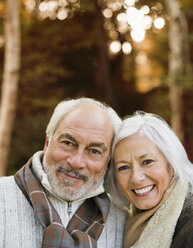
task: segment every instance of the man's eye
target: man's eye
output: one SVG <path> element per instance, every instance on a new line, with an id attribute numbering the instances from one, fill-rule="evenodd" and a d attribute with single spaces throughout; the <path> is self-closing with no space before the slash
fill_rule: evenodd
<path id="1" fill-rule="evenodd" d="M 130 169 L 130 166 L 128 165 L 123 165 L 119 167 L 118 170 L 118 171 L 122 171 Z"/>
<path id="2" fill-rule="evenodd" d="M 147 165 L 153 163 L 153 160 L 151 159 L 145 159 L 147 160 L 143 160 L 142 164 L 145 165 Z"/>
<path id="3" fill-rule="evenodd" d="M 94 155 L 101 155 L 102 154 L 100 150 L 96 149 L 90 149 L 90 153 Z"/>
<path id="4" fill-rule="evenodd" d="M 61 140 L 63 141 L 59 142 L 67 146 L 71 146 L 69 147 L 73 146 L 73 143 L 71 141 L 65 140 Z"/>

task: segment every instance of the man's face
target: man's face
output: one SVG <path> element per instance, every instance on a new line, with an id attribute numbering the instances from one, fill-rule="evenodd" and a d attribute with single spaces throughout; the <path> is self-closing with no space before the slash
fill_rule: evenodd
<path id="1" fill-rule="evenodd" d="M 45 154 L 43 164 L 49 180 L 52 187 L 56 193 L 59 196 L 66 200 L 74 200 L 86 196 L 96 188 L 103 180 L 110 154 L 111 143 L 113 136 L 113 129 L 109 120 L 102 110 L 99 107 L 92 104 L 80 104 L 64 116 L 64 117 L 60 122 L 51 140 L 46 142 L 44 150 Z"/>

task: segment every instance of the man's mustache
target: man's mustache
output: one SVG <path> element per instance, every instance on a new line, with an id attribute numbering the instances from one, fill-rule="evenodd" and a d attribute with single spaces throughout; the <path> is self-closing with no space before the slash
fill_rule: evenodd
<path id="1" fill-rule="evenodd" d="M 81 179 L 85 181 L 88 181 L 88 177 L 84 175 L 83 175 L 80 173 L 76 171 L 71 168 L 66 168 L 60 165 L 58 168 L 58 169 L 60 172 L 64 172 L 66 174 L 70 176 L 72 176 L 76 178 Z"/>

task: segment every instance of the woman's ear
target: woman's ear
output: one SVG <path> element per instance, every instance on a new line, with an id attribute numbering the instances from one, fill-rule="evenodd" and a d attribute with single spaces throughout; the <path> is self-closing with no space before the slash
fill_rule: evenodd
<path id="1" fill-rule="evenodd" d="M 175 172 L 173 168 L 168 161 L 168 165 L 170 169 L 170 172 L 169 172 L 171 176 L 171 179 L 174 178 L 175 174 Z"/>

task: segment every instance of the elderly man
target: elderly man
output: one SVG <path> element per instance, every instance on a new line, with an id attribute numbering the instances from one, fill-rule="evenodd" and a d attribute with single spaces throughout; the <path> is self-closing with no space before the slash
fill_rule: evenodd
<path id="1" fill-rule="evenodd" d="M 113 109 L 97 101 L 87 98 L 80 98 L 80 99 L 64 101 L 57 106 L 47 127 L 46 133 L 47 135 L 44 150 L 34 154 L 27 164 L 18 171 L 15 176 L 6 177 L 0 178 L 0 247 L 9 248 L 22 248 L 59 247 L 63 248 L 80 247 L 84 247 L 115 248 L 122 247 L 124 221 L 125 217 L 124 213 L 111 204 L 107 195 L 104 191 L 103 184 L 104 177 L 110 157 L 112 140 L 115 133 L 119 127 L 121 121 Z"/>

